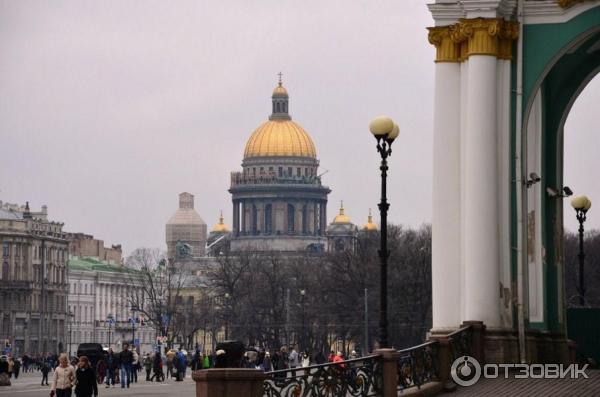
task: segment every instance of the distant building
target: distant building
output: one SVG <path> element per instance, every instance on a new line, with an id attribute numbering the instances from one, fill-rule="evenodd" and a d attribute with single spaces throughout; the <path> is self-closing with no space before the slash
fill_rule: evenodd
<path id="1" fill-rule="evenodd" d="M 327 252 L 354 251 L 356 248 L 356 242 L 358 235 L 358 229 L 357 227 L 344 212 L 345 211 L 342 203 L 339 210 L 339 214 L 334 219 L 327 229 L 327 237 L 328 241 L 327 248 Z"/>
<path id="2" fill-rule="evenodd" d="M 122 262 L 122 249 L 121 245 L 113 245 L 109 248 L 104 246 L 104 241 L 96 239 L 91 235 L 80 233 L 68 233 L 67 238 L 69 241 L 69 255 L 73 257 L 83 258 L 86 257 L 94 257 L 106 262 L 118 264 Z"/>
<path id="3" fill-rule="evenodd" d="M 136 270 L 123 266 L 120 262 L 116 264 L 92 258 L 79 258 L 73 257 L 68 261 L 69 273 L 69 291 L 68 306 L 71 316 L 68 329 L 69 335 L 69 351 L 75 354 L 78 344 L 86 342 L 100 343 L 104 346 L 120 347 L 122 342 L 131 342 L 134 337 L 134 331 L 131 319 L 140 318 L 140 314 L 132 312 L 128 297 L 135 286 L 129 280 L 137 274 Z M 151 351 L 155 336 L 155 329 L 140 322 L 135 324 L 135 339 L 139 340 L 140 353 Z M 115 322 L 109 323 L 109 315 Z"/>
<path id="4" fill-rule="evenodd" d="M 194 209 L 194 197 L 191 193 L 184 192 L 179 195 L 179 208 L 169 220 L 166 226 L 167 257 L 172 261 L 178 262 L 183 262 L 204 256 L 205 252 L 207 237 L 207 225 L 200 216 Z"/>
<path id="5" fill-rule="evenodd" d="M 41 212 L 32 212 L 27 204 L 22 206 L 0 202 L 0 245 L 2 249 L 0 277 L 0 340 L 9 342 L 11 354 L 20 355 L 25 353 L 52 352 L 64 351 L 66 344 L 67 273 L 68 243 L 66 233 L 62 232 L 63 223 L 48 220 L 47 207 L 43 206 Z"/>

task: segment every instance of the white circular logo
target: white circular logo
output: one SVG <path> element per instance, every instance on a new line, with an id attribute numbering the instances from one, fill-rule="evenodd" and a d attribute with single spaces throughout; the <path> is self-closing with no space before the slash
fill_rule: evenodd
<path id="1" fill-rule="evenodd" d="M 456 359 L 452 364 L 451 369 L 451 376 L 455 383 L 461 386 L 470 386 L 474 384 L 478 381 L 481 376 L 481 367 L 478 361 L 474 358 L 470 356 L 461 356 Z"/>

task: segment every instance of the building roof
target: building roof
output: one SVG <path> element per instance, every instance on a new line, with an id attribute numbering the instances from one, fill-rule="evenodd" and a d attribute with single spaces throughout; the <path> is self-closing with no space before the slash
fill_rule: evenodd
<path id="1" fill-rule="evenodd" d="M 243 158 L 258 157 L 283 156 L 316 158 L 316 149 L 312 140 L 306 131 L 296 122 L 289 120 L 269 120 L 257 128 L 253 133 L 247 142 Z"/>
<path id="2" fill-rule="evenodd" d="M 99 271 L 121 273 L 136 273 L 137 270 L 121 265 L 117 264 L 113 264 L 98 260 L 99 259 L 88 257 L 82 258 L 70 258 L 68 261 L 68 266 L 69 270 Z"/>
<path id="3" fill-rule="evenodd" d="M 17 220 L 21 220 L 23 219 L 22 214 L 23 213 L 19 212 L 7 210 L 0 208 L 0 219 Z"/>

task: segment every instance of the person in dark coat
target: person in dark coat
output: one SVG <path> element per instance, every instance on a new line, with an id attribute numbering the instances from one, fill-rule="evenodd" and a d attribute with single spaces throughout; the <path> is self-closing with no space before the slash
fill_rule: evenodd
<path id="1" fill-rule="evenodd" d="M 75 392 L 77 397 L 95 397 L 98 395 L 97 382 L 94 370 L 91 367 L 88 358 L 85 356 L 81 356 L 78 363 L 78 367 L 76 371 L 76 383 Z"/>
<path id="2" fill-rule="evenodd" d="M 150 381 L 153 381 L 155 377 L 158 383 L 159 382 L 164 381 L 163 366 L 163 364 L 160 352 L 156 352 L 154 357 L 153 368 L 153 374 L 151 378 L 150 377 Z"/>
<path id="3" fill-rule="evenodd" d="M 47 361 L 43 361 L 41 364 L 41 368 L 40 369 L 42 374 L 42 378 L 41 385 L 43 386 L 45 380 L 45 385 L 48 386 L 48 375 L 51 369 L 50 365 Z"/>

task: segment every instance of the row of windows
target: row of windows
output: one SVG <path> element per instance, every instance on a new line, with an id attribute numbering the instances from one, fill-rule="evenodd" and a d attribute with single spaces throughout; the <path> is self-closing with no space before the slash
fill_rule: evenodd
<path id="1" fill-rule="evenodd" d="M 283 112 L 286 113 L 288 112 L 288 104 L 285 102 L 273 102 L 273 113 L 279 113 Z"/>
<path id="2" fill-rule="evenodd" d="M 314 175 L 315 169 L 311 167 L 296 167 L 296 177 L 309 176 Z M 285 171 L 283 166 L 279 166 L 277 171 L 279 177 L 294 177 L 293 167 L 288 167 Z M 245 168 L 244 171 L 248 176 L 251 172 L 253 176 L 257 176 L 257 170 L 259 175 L 265 175 L 265 167 L 252 167 L 250 172 L 250 168 Z M 268 167 L 268 173 L 274 173 L 274 167 Z"/>
<path id="3" fill-rule="evenodd" d="M 266 204 L 264 210 L 264 232 L 270 235 L 273 231 L 273 213 L 272 204 Z M 287 204 L 287 232 L 296 232 L 296 207 L 292 204 Z M 304 205 L 301 210 L 300 228 L 301 232 L 305 234 L 309 232 L 308 213 L 308 206 Z M 253 234 L 258 232 L 258 208 L 253 203 L 251 211 L 251 223 L 250 227 Z"/>
<path id="4" fill-rule="evenodd" d="M 27 251 L 23 244 L 17 243 L 13 245 L 13 249 L 11 250 L 11 244 L 6 241 L 2 243 L 2 255 L 4 258 L 9 257 L 12 251 L 15 257 L 19 257 L 27 254 Z M 46 247 L 46 260 L 60 262 L 64 262 L 67 256 L 67 249 L 59 249 L 52 247 Z M 41 259 L 42 250 L 40 246 L 34 245 L 33 248 L 33 259 Z"/>

